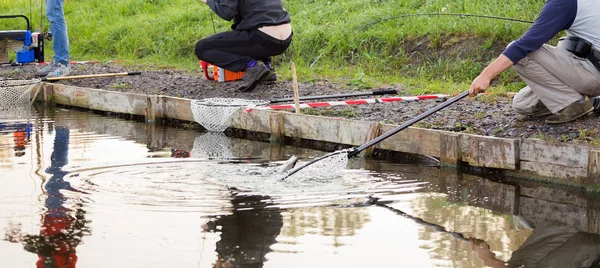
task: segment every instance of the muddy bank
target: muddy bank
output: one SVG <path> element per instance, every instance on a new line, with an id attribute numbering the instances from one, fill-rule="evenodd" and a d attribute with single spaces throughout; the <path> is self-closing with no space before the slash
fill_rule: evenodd
<path id="1" fill-rule="evenodd" d="M 544 122 L 544 118 L 526 118 L 518 115 L 512 111 L 510 97 L 488 96 L 481 96 L 462 100 L 420 122 L 416 126 L 420 127 L 498 137 L 527 138 L 537 138 L 558 142 L 573 142 L 600 145 L 600 121 L 596 113 L 574 122 L 560 125 L 549 125 Z M 77 86 L 133 93 L 166 95 L 194 99 L 213 98 L 218 97 L 268 100 L 293 97 L 291 81 L 281 81 L 271 84 L 260 84 L 252 92 L 236 92 L 239 82 L 218 83 L 206 80 L 200 70 L 194 73 L 170 69 L 152 69 L 118 65 L 113 63 L 106 63 L 72 65 L 73 75 L 94 74 L 136 71 L 143 71 L 142 75 L 132 76 L 93 78 L 74 80 L 63 80 L 58 83 Z M 346 106 L 339 106 L 328 108 L 305 109 L 302 113 L 307 113 L 326 116 L 400 124 L 439 104 L 440 100 L 430 100 L 417 102 L 396 102 L 392 103 Z M 300 96 L 308 96 L 366 92 L 370 92 L 376 89 L 355 89 L 343 84 L 334 84 L 327 81 L 319 81 L 310 83 L 299 83 Z M 37 66 L 0 67 L 0 77 L 21 78 L 33 78 Z M 402 93 L 402 87 L 386 89 L 395 89 Z M 407 95 L 400 93 L 401 97 Z"/>

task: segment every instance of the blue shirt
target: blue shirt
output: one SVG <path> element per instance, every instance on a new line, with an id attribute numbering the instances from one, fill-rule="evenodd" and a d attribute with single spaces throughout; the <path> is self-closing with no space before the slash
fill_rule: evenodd
<path id="1" fill-rule="evenodd" d="M 544 6 L 539 16 L 531 27 L 527 31 L 524 35 L 510 45 L 502 54 L 509 58 L 515 64 L 530 53 L 538 49 L 561 31 L 570 28 L 574 21 L 577 15 L 577 0 L 548 0 Z"/>

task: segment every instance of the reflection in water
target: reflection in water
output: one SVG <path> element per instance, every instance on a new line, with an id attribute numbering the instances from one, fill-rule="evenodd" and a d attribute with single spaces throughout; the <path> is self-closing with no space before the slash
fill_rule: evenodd
<path id="1" fill-rule="evenodd" d="M 12 131 L 13 133 L 14 149 L 15 153 L 13 154 L 17 157 L 25 156 L 25 151 L 26 145 L 31 141 L 31 137 L 32 123 L 0 123 L 0 131 L 4 132 L 5 131 Z"/>
<path id="2" fill-rule="evenodd" d="M 221 239 L 216 244 L 217 258 L 214 268 L 253 267 L 262 267 L 266 260 L 265 255 L 271 251 L 270 246 L 276 243 L 276 238 L 280 233 L 283 223 L 283 219 L 279 209 L 270 209 L 266 207 L 272 203 L 269 196 L 262 196 L 258 195 L 246 196 L 234 194 L 231 201 L 233 208 L 233 213 L 229 215 L 219 216 L 215 217 L 208 222 L 205 230 L 213 232 L 217 231 L 221 232 Z"/>
<path id="3" fill-rule="evenodd" d="M 191 156 L 190 153 L 184 150 L 175 148 L 172 148 L 171 151 L 171 157 L 176 158 L 189 158 Z"/>
<path id="4" fill-rule="evenodd" d="M 0 161 L 17 164 L 0 166 L 0 229 L 8 229 L 5 240 L 22 243 L 27 251 L 20 245 L 0 240 L 0 267 L 30 267 L 34 257 L 39 267 L 240 267 L 482 267 L 480 258 L 495 257 L 499 266 L 508 263 L 525 267 L 555 267 L 592 266 L 597 253 L 600 229 L 600 206 L 592 202 L 588 196 L 537 184 L 527 185 L 508 180 L 496 181 L 431 167 L 394 164 L 364 159 L 353 159 L 343 179 L 315 181 L 311 178 L 281 182 L 259 176 L 267 167 L 256 165 L 286 159 L 293 154 L 305 159 L 324 155 L 320 152 L 199 133 L 194 131 L 168 128 L 97 116 L 93 114 L 57 109 L 52 118 L 33 121 L 36 131 L 29 142 L 27 127 L 0 125 Z M 354 206 L 370 194 L 391 202 L 388 209 L 370 205 Z M 23 147 L 23 136 L 33 155 L 15 160 L 13 146 Z M 211 160 L 229 158 L 252 160 L 250 165 Z M 212 217 L 200 233 L 200 215 L 225 215 Z M 459 234 L 483 240 L 472 240 L 475 253 Z M 37 213 L 41 200 L 45 202 L 41 222 Z M 89 219 L 95 223 L 94 236 L 89 236 Z M 85 204 L 73 188 L 85 191 Z M 69 125 L 71 129 L 59 128 L 53 132 L 54 124 Z M 235 188 L 250 191 L 231 195 L 230 190 Z M 45 152 L 52 152 L 50 164 L 43 161 L 49 156 Z M 28 180 L 36 167 L 38 177 Z M 203 251 L 207 240 L 212 250 Z M 532 224 L 557 221 L 561 224 Z M 80 246 L 85 235 L 86 246 Z M 48 135 L 41 135 L 47 127 Z"/>
<path id="5" fill-rule="evenodd" d="M 537 226 L 523 218 L 520 218 L 521 222 L 526 226 L 533 228 L 533 232 L 521 246 L 513 252 L 511 258 L 506 262 L 497 258 L 490 247 L 488 243 L 480 239 L 471 239 L 470 244 L 471 248 L 478 258 L 482 260 L 484 264 L 489 267 L 522 267 L 526 268 L 533 267 L 555 268 L 576 267 L 600 267 L 600 235 L 582 231 L 572 227 L 550 223 L 543 223 L 543 225 Z"/>
<path id="6" fill-rule="evenodd" d="M 45 211 L 42 215 L 42 224 L 39 235 L 26 235 L 21 238 L 25 250 L 34 253 L 38 255 L 37 267 L 76 267 L 77 259 L 76 247 L 82 242 L 82 236 L 90 234 L 85 217 L 86 212 L 82 208 L 82 202 L 76 202 L 73 208 L 69 208 L 66 203 L 67 200 L 73 200 L 65 196 L 61 191 L 76 191 L 64 178 L 67 172 L 63 171 L 63 167 L 68 163 L 69 129 L 57 127 L 55 136 L 54 149 L 51 156 L 51 166 L 45 171 L 52 176 L 45 182 L 44 189 L 46 194 L 45 207 Z"/>

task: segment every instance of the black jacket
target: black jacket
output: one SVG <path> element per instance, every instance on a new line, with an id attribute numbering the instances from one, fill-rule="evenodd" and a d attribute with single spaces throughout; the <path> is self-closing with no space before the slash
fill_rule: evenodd
<path id="1" fill-rule="evenodd" d="M 228 21 L 233 19 L 232 30 L 247 30 L 256 29 L 262 26 L 269 26 L 285 24 L 291 21 L 289 13 L 283 8 L 281 0 L 207 0 L 208 6 L 221 18 Z"/>

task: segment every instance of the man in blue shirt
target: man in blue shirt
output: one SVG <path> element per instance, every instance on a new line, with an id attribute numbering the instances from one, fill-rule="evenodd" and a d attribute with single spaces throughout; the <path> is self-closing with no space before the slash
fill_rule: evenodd
<path id="1" fill-rule="evenodd" d="M 566 50 L 560 42 L 557 47 L 544 44 L 565 29 L 568 36 L 583 38 L 590 43 L 595 51 L 600 51 L 600 1 L 594 0 L 547 0 L 539 16 L 534 23 L 523 36 L 509 45 L 500 56 L 485 68 L 482 72 L 472 83 L 470 90 L 472 96 L 485 91 L 489 86 L 491 80 L 511 66 L 523 79 L 527 85 L 514 97 L 513 107 L 516 112 L 524 115 L 535 116 L 549 115 L 546 119 L 546 123 L 555 124 L 569 122 L 592 112 L 595 108 L 600 108 L 599 98 L 589 99 L 600 94 L 600 71 L 594 65 L 591 59 L 579 57 Z"/>

